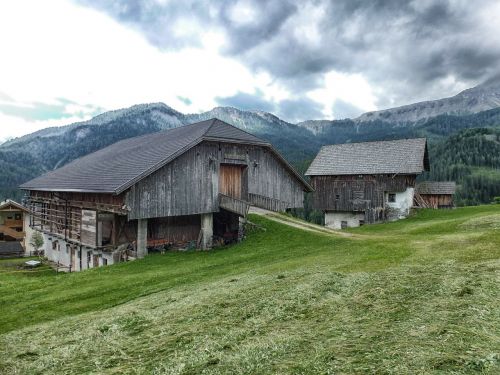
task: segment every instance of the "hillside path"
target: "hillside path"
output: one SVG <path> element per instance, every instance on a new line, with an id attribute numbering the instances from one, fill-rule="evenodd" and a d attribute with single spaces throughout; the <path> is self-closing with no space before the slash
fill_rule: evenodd
<path id="1" fill-rule="evenodd" d="M 355 237 L 352 233 L 331 229 L 326 227 L 304 221 L 290 216 L 286 216 L 278 213 L 257 207 L 251 206 L 248 214 L 255 214 L 285 225 L 303 230 L 320 234 L 332 235 L 336 236 L 347 237 Z"/>

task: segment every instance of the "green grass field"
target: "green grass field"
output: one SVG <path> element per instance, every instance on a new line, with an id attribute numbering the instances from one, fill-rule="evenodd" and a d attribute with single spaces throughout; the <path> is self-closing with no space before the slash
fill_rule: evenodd
<path id="1" fill-rule="evenodd" d="M 13 260 L 0 260 L 0 374 L 84 373 L 225 374 L 444 373 L 500 373 L 500 206 L 491 205 L 444 211 L 423 210 L 412 218 L 388 224 L 373 225 L 351 230 L 352 237 L 308 232 L 255 216 L 250 219 L 268 230 L 255 230 L 240 244 L 209 252 L 170 253 L 150 256 L 143 260 L 71 274 L 55 274 L 51 270 L 21 271 Z"/>

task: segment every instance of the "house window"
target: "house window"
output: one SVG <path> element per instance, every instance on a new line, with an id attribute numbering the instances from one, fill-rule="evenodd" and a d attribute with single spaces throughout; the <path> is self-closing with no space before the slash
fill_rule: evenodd
<path id="1" fill-rule="evenodd" d="M 21 219 L 21 214 L 19 213 L 17 214 L 15 214 L 15 220 L 21 220 L 22 218 Z"/>
<path id="2" fill-rule="evenodd" d="M 347 221 L 341 221 L 341 229 L 346 229 L 347 227 Z"/>
<path id="3" fill-rule="evenodd" d="M 388 196 L 388 202 L 392 203 L 396 202 L 396 194 L 394 193 L 389 193 Z"/>
<path id="4" fill-rule="evenodd" d="M 107 266 L 108 262 L 107 258 L 103 258 L 102 261 L 103 259 L 103 266 Z"/>
<path id="5" fill-rule="evenodd" d="M 52 244 L 52 248 L 53 250 L 57 250 L 57 241 L 53 241 Z"/>
<path id="6" fill-rule="evenodd" d="M 336 194 L 335 197 L 336 200 L 339 200 L 340 198 L 340 194 Z"/>
<path id="7" fill-rule="evenodd" d="M 359 226 L 363 226 L 365 223 L 365 221 L 363 220 L 359 220 Z"/>

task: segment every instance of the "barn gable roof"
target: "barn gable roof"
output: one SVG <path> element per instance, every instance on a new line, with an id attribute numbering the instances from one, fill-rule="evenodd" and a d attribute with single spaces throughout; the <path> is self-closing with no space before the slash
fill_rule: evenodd
<path id="1" fill-rule="evenodd" d="M 342 144 L 323 146 L 305 174 L 310 176 L 323 175 L 346 175 L 369 174 L 419 174 L 425 170 L 429 170 L 429 164 L 426 138 L 417 138 L 415 139 L 410 139 Z"/>
<path id="2" fill-rule="evenodd" d="M 417 184 L 416 189 L 417 193 L 425 195 L 427 194 L 434 195 L 454 195 L 456 188 L 456 183 L 453 181 L 425 181 Z"/>
<path id="3" fill-rule="evenodd" d="M 20 210 L 24 211 L 28 211 L 28 209 L 21 204 L 17 202 L 10 199 L 8 199 L 3 202 L 0 202 L 0 210 L 2 210 L 6 209 L 10 207 L 13 207 Z"/>
<path id="4" fill-rule="evenodd" d="M 229 124 L 217 119 L 211 119 L 201 122 L 120 141 L 98 151 L 75 160 L 60 168 L 45 174 L 21 185 L 20 188 L 26 190 L 57 191 L 107 193 L 119 194 L 126 190 L 141 179 L 149 175 L 181 155 L 188 150 L 205 140 L 254 144 L 270 148 L 292 173 L 297 177 L 307 190 L 312 189 L 303 179 L 269 143 Z"/>

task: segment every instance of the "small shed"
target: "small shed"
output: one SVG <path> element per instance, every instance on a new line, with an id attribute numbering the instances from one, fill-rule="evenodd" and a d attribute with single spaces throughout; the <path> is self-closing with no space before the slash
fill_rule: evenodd
<path id="1" fill-rule="evenodd" d="M 28 233 L 27 232 L 27 223 L 29 223 L 28 209 L 22 205 L 12 200 L 8 199 L 5 201 L 0 203 L 0 253 L 4 254 L 11 253 L 14 255 L 22 255 L 25 249 L 28 251 L 29 244 L 27 244 L 25 238 Z"/>
<path id="2" fill-rule="evenodd" d="M 432 208 L 436 209 L 441 208 L 450 208 L 454 207 L 453 197 L 456 190 L 456 183 L 453 181 L 423 181 L 425 182 L 418 183 L 416 187 L 415 202 L 415 206 L 425 208 Z"/>

